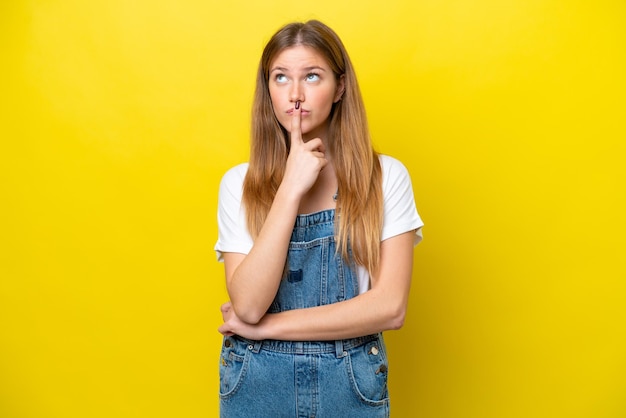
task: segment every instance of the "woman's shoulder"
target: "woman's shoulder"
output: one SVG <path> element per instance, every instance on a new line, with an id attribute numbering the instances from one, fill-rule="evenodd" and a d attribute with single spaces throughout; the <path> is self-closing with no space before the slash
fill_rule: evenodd
<path id="1" fill-rule="evenodd" d="M 391 156 L 383 154 L 379 154 L 379 159 L 381 166 L 383 177 L 388 179 L 400 176 L 401 177 L 408 175 L 408 171 L 404 164 L 399 160 Z"/>
<path id="2" fill-rule="evenodd" d="M 249 163 L 245 162 L 232 167 L 226 171 L 222 178 L 222 183 L 224 184 L 243 183 L 246 174 L 248 169 Z"/>

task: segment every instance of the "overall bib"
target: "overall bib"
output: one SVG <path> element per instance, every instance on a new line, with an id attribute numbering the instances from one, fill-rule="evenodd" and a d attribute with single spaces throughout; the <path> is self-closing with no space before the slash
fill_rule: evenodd
<path id="1" fill-rule="evenodd" d="M 225 418 L 340 418 L 389 417 L 389 402 L 387 386 L 387 357 L 381 333 L 352 339 L 332 341 L 287 341 L 273 340 L 253 341 L 238 336 L 224 337 L 220 362 L 220 417 Z M 282 279 L 277 295 L 268 312 L 273 313 L 334 303 L 352 298 L 359 293 L 356 271 L 337 254 L 334 236 L 334 209 L 306 215 L 298 215 L 289 245 L 286 277 Z"/>

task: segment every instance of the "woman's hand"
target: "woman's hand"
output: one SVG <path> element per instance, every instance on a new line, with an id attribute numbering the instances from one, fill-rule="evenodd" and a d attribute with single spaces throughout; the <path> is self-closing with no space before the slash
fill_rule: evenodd
<path id="1" fill-rule="evenodd" d="M 301 197 L 314 185 L 321 170 L 326 166 L 328 162 L 325 156 L 325 148 L 321 138 L 315 138 L 305 142 L 302 140 L 301 120 L 301 103 L 297 102 L 292 114 L 292 118 L 290 136 L 290 150 L 286 165 L 285 174 L 283 178 L 283 184 L 287 186 L 296 195 Z"/>
<path id="2" fill-rule="evenodd" d="M 238 335 L 242 337 L 254 340 L 261 340 L 266 338 L 263 334 L 263 330 L 262 319 L 258 324 L 252 325 L 244 322 L 239 319 L 232 307 L 232 303 L 229 301 L 220 306 L 221 311 L 224 323 L 218 328 L 218 331 L 225 336 Z"/>
<path id="3" fill-rule="evenodd" d="M 229 323 L 230 318 L 234 316 L 234 320 L 237 320 L 236 316 L 232 308 L 232 303 L 229 301 L 221 305 L 220 309 L 222 314 L 223 322 L 224 322 L 218 329 L 219 332 L 225 336 L 230 336 L 234 334 L 233 327 L 231 323 Z"/>

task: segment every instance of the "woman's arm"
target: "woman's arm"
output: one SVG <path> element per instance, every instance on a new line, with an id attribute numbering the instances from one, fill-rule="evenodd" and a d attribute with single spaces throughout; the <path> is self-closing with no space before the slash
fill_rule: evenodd
<path id="1" fill-rule="evenodd" d="M 283 272 L 288 246 L 299 204 L 299 200 L 293 198 L 289 193 L 285 193 L 279 188 L 267 218 L 253 246 L 248 254 L 234 253 L 223 253 L 227 289 L 234 309 L 241 320 L 252 324 L 257 323 L 267 310 L 276 294 Z"/>
<path id="2" fill-rule="evenodd" d="M 231 308 L 230 302 L 223 305 L 222 310 L 225 323 L 218 329 L 223 335 L 235 334 L 255 340 L 268 339 L 295 340 L 331 340 L 351 338 L 399 328 L 403 325 L 407 307 L 412 271 L 415 232 L 411 231 L 388 239 L 381 243 L 380 268 L 378 274 L 372 278 L 372 286 L 370 290 L 349 300 L 313 308 L 299 309 L 273 314 L 267 314 L 255 325 L 243 322 Z"/>
<path id="3" fill-rule="evenodd" d="M 324 145 L 319 137 L 303 143 L 300 125 L 301 119 L 301 109 L 295 109 L 293 114 L 290 138 L 290 151 L 286 164 L 285 173 L 266 219 L 248 255 L 237 253 L 224 253 L 224 258 L 227 289 L 236 315 L 245 323 L 256 324 L 265 314 L 273 300 L 279 287 L 285 265 L 289 242 L 302 196 L 310 189 L 317 179 L 320 172 L 327 164 L 324 152 Z"/>

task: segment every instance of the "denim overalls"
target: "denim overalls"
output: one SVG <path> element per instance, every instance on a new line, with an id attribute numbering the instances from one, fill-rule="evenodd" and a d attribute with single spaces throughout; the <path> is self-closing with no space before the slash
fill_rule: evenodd
<path id="1" fill-rule="evenodd" d="M 253 341 L 236 336 L 224 338 L 221 354 L 220 371 L 220 415 L 224 418 L 312 418 L 389 417 L 389 402 L 387 386 L 387 360 L 384 342 L 381 333 L 347 340 L 294 342 L 273 340 Z M 297 217 L 289 246 L 287 275 L 281 282 L 277 295 L 268 312 L 274 313 L 294 309 L 324 305 L 352 298 L 359 293 L 355 269 L 344 263 L 340 254 L 336 254 L 334 235 L 334 209 Z"/>

